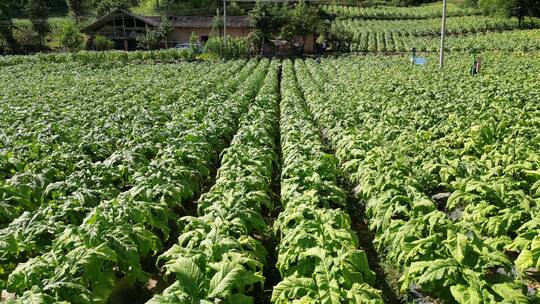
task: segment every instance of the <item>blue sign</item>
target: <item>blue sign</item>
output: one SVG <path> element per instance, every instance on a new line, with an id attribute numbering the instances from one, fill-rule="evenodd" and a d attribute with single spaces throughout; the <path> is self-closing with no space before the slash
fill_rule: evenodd
<path id="1" fill-rule="evenodd" d="M 416 57 L 418 58 L 413 58 L 413 63 L 419 65 L 424 65 L 426 62 L 426 58 Z"/>

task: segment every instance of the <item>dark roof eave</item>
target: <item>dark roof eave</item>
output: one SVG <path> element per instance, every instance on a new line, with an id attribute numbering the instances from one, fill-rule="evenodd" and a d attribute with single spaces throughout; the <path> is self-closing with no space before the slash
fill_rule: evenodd
<path id="1" fill-rule="evenodd" d="M 91 24 L 81 29 L 81 32 L 87 33 L 92 31 L 98 28 L 106 23 L 111 16 L 113 16 L 118 13 L 122 13 L 138 20 L 142 22 L 155 27 L 159 26 L 159 23 L 149 19 L 143 17 L 132 13 L 126 10 L 119 8 L 116 9 L 103 16 Z"/>
<path id="2" fill-rule="evenodd" d="M 113 16 L 120 13 L 136 19 L 151 26 L 158 27 L 162 21 L 157 18 L 160 16 L 139 16 L 121 8 L 117 8 L 89 25 L 80 30 L 83 32 L 88 33 L 94 31 L 104 25 Z M 182 16 L 184 17 L 177 17 L 182 20 L 173 21 L 173 28 L 212 28 L 213 26 L 212 21 L 213 17 L 202 17 Z M 231 23 L 227 25 L 228 28 L 237 29 L 245 29 L 243 28 L 251 29 L 251 25 L 245 16 L 229 16 Z"/>
<path id="3" fill-rule="evenodd" d="M 175 25 L 174 28 L 181 29 L 190 29 L 203 28 L 207 28 L 212 29 L 213 27 L 214 26 L 209 26 L 191 25 Z M 227 28 L 234 29 L 251 29 L 252 27 L 251 25 L 241 26 L 229 26 L 228 24 Z M 221 26 L 220 27 L 221 29 Z"/>

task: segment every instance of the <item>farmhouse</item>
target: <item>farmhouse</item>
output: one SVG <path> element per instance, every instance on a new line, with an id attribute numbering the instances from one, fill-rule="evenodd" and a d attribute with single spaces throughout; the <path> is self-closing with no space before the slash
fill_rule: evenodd
<path id="1" fill-rule="evenodd" d="M 135 50 L 137 47 L 136 39 L 138 35 L 143 34 L 148 29 L 157 28 L 161 24 L 162 16 L 144 16 L 138 15 L 123 9 L 116 9 L 82 29 L 82 32 L 88 34 L 90 38 L 101 35 L 113 41 L 117 49 L 128 50 Z M 164 47 L 173 47 L 179 43 L 188 43 L 192 34 L 196 36 L 201 43 L 206 42 L 214 29 L 216 35 L 220 34 L 219 29 L 215 29 L 214 22 L 214 16 L 169 16 L 173 29 L 164 43 Z M 250 24 L 247 16 L 227 16 L 227 35 L 234 37 L 247 37 L 251 31 Z M 313 35 L 309 35 L 306 40 L 305 44 L 305 51 L 310 52 L 314 50 L 314 40 Z"/>
<path id="2" fill-rule="evenodd" d="M 135 14 L 123 9 L 117 9 L 100 18 L 93 23 L 82 29 L 82 31 L 90 36 L 101 35 L 115 42 L 117 49 L 132 50 L 136 48 L 136 39 L 138 35 L 142 34 L 148 29 L 159 27 L 162 16 L 143 16 Z M 166 41 L 168 46 L 173 46 L 178 43 L 188 43 L 193 32 L 201 42 L 205 42 L 208 38 L 212 31 L 214 17 L 198 16 L 171 16 L 169 18 L 173 26 L 173 30 L 168 36 Z M 249 22 L 246 16 L 229 16 L 227 19 L 227 35 L 235 37 L 240 37 L 247 36 L 250 31 Z"/>

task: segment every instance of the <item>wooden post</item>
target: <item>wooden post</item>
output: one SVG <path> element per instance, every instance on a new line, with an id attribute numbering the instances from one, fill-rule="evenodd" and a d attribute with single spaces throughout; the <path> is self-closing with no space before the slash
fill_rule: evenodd
<path id="1" fill-rule="evenodd" d="M 124 43 L 124 49 L 125 51 L 129 51 L 129 48 L 128 39 L 125 38 L 123 39 Z"/>
<path id="2" fill-rule="evenodd" d="M 441 37 L 440 56 L 440 60 L 439 65 L 440 69 L 442 69 L 444 65 L 444 51 L 445 45 L 446 25 L 446 0 L 443 0 L 443 9 L 442 18 L 441 33 Z"/>
<path id="3" fill-rule="evenodd" d="M 226 6 L 226 0 L 223 0 L 224 12 L 223 12 L 224 34 L 224 42 L 225 48 L 227 45 L 227 40 L 226 25 L 227 21 Z"/>
<path id="4" fill-rule="evenodd" d="M 126 37 L 125 23 L 125 19 L 123 15 L 122 20 L 122 34 L 125 39 Z"/>
<path id="5" fill-rule="evenodd" d="M 113 17 L 113 27 L 114 37 L 117 38 L 118 36 L 116 30 L 116 19 L 117 18 Z"/>

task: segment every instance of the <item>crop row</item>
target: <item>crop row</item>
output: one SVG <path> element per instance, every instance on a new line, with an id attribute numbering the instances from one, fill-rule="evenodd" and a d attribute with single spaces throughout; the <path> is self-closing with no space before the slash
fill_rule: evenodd
<path id="1" fill-rule="evenodd" d="M 321 7 L 323 11 L 329 14 L 334 15 L 338 18 L 352 18 L 375 19 L 421 19 L 441 17 L 442 15 L 442 2 L 413 7 L 398 7 L 386 6 L 364 7 L 359 7 L 335 5 L 322 5 Z M 447 6 L 447 17 L 459 16 L 480 15 L 479 11 L 475 9 L 461 7 L 457 4 L 449 3 Z"/>
<path id="2" fill-rule="evenodd" d="M 107 51 L 103 52 L 87 51 L 82 51 L 74 53 L 59 53 L 39 54 L 31 56 L 22 55 L 4 56 L 0 56 L 0 67 L 13 66 L 21 64 L 62 63 L 67 63 L 88 64 L 91 66 L 121 66 L 129 63 L 148 62 L 173 62 L 190 61 L 191 55 L 187 52 L 180 51 L 176 49 L 164 49 L 166 50 L 146 51 L 134 51 L 130 52 L 120 51 Z"/>
<path id="3" fill-rule="evenodd" d="M 161 79 L 141 76 L 127 77 L 127 73 L 133 74 L 130 69 L 106 71 L 96 76 L 101 77 L 112 72 L 120 75 L 111 79 L 119 82 L 108 87 L 106 81 L 98 80 L 92 75 L 85 75 L 84 80 L 78 80 L 67 72 L 65 65 L 57 71 L 42 67 L 35 69 L 36 73 L 46 71 L 50 75 L 45 79 L 34 78 L 37 74 L 31 73 L 19 81 L 8 82 L 3 93 L 6 102 L 2 107 L 11 114 L 2 116 L 1 123 L 6 140 L 0 151 L 6 161 L 0 164 L 0 171 L 4 172 L 0 185 L 0 196 L 2 200 L 0 207 L 0 227 L 4 227 L 26 210 L 32 211 L 48 201 L 67 196 L 82 188 L 86 179 L 90 184 L 111 183 L 121 190 L 123 182 L 121 177 L 127 178 L 132 173 L 128 164 L 134 162 L 127 159 L 151 159 L 157 148 L 148 144 L 159 141 L 163 136 L 158 130 L 174 117 L 169 114 L 179 111 L 185 115 L 192 106 L 197 95 L 186 96 L 185 87 L 201 85 L 189 78 L 211 73 L 214 80 L 201 87 L 199 94 L 206 93 L 222 73 L 234 74 L 240 66 L 232 65 L 227 73 L 228 67 L 222 66 L 211 71 L 206 68 L 200 69 L 201 75 L 193 69 L 185 69 L 185 86 L 176 86 L 170 70 L 163 72 Z M 124 167 L 122 172 L 107 170 L 122 163 Z M 189 119 L 178 125 L 179 130 L 188 127 Z M 164 92 L 159 86 L 151 85 L 158 83 L 172 88 Z M 87 180 L 100 175 L 104 180 Z M 13 74 L 7 74 L 6 81 L 14 78 Z M 16 75 L 23 67 L 11 70 Z M 145 72 L 158 72 L 153 68 Z M 48 93 L 35 94 L 41 90 Z M 141 137 L 141 132 L 147 136 Z"/>
<path id="4" fill-rule="evenodd" d="M 275 143 L 277 130 L 278 110 L 277 90 L 279 62 L 273 62 L 265 79 L 262 73 L 258 75 L 257 82 L 264 82 L 258 96 L 250 106 L 249 111 L 241 117 L 239 130 L 233 139 L 230 147 L 223 152 L 221 166 L 218 172 L 216 181 L 212 188 L 198 200 L 198 217 L 189 216 L 181 219 L 182 227 L 180 236 L 177 243 L 160 257 L 159 261 L 165 263 L 166 273 L 174 275 L 176 281 L 161 294 L 154 297 L 148 303 L 191 303 L 224 301 L 224 303 L 252 303 L 254 284 L 260 291 L 265 280 L 261 270 L 266 263 L 267 253 L 259 237 L 266 233 L 266 224 L 262 214 L 263 208 L 273 210 L 270 186 L 277 158 Z"/>
<path id="5" fill-rule="evenodd" d="M 401 292 L 415 296 L 427 296 L 460 303 L 526 303 L 537 300 L 538 282 L 534 279 L 539 273 L 539 211 L 540 163 L 538 129 L 539 108 L 533 97 L 539 92 L 530 83 L 538 71 L 537 56 L 504 58 L 493 56 L 489 60 L 501 65 L 488 71 L 480 78 L 464 79 L 455 75 L 462 63 L 456 64 L 444 75 L 435 70 L 417 70 L 392 58 L 385 59 L 396 68 L 380 70 L 379 58 L 367 57 L 356 61 L 332 60 L 322 66 L 297 61 L 296 72 L 307 100 L 318 122 L 325 127 L 323 134 L 335 149 L 341 168 L 348 173 L 359 199 L 366 204 L 366 217 L 375 235 L 375 244 Z M 532 67 L 515 79 L 519 63 Z M 433 81 L 443 76 L 445 81 Z M 358 82 L 362 86 L 350 86 Z"/>
<path id="6" fill-rule="evenodd" d="M 258 237 L 265 235 L 266 224 L 262 214 L 264 207 L 270 210 L 278 206 L 272 206 L 270 185 L 275 161 L 275 143 L 277 115 L 277 78 L 276 65 L 271 68 L 261 92 L 249 111 L 243 116 L 241 126 L 230 147 L 225 152 L 215 185 L 199 201 L 199 216 L 181 218 L 182 231 L 177 244 L 160 257 L 168 274 L 175 275 L 175 282 L 161 294 L 154 297 L 149 303 L 200 302 L 251 303 L 264 282 L 263 267 L 266 263 L 267 253 Z M 312 303 L 383 303 L 380 292 L 373 288 L 375 276 L 369 267 L 365 253 L 357 249 L 358 243 L 347 214 L 339 209 L 345 207 L 345 193 L 337 185 L 336 159 L 325 153 L 318 129 L 313 123 L 297 86 L 291 61 L 286 61 L 283 66 L 281 89 L 281 139 L 284 159 L 282 177 L 282 211 L 272 226 L 278 243 L 276 267 L 283 279 L 273 289 L 271 303 L 289 303 L 294 300 Z"/>
<path id="7" fill-rule="evenodd" d="M 109 302 L 122 285 L 147 284 L 156 257 L 170 286 L 151 299 L 149 303 L 275 303 L 383 303 L 382 293 L 375 288 L 375 278 L 345 210 L 351 204 L 337 178 L 347 176 L 374 236 L 374 244 L 393 286 L 408 297 L 428 297 L 451 303 L 526 303 L 538 301 L 540 267 L 540 109 L 536 98 L 540 93 L 536 80 L 540 74 L 539 55 L 534 53 L 506 55 L 487 53 L 481 75 L 463 78 L 470 62 L 462 56 L 450 55 L 444 74 L 432 64 L 419 68 L 398 57 L 370 56 L 324 59 L 320 65 L 312 61 L 240 61 L 214 66 L 203 64 L 104 66 L 89 72 L 79 63 L 5 65 L 0 79 L 6 83 L 0 90 L 0 173 L 0 287 L 18 295 L 13 303 L 43 302 L 102 303 Z M 275 205 L 272 180 L 277 174 L 278 147 L 282 150 L 280 205 Z M 263 286 L 274 270 L 280 277 L 267 300 Z M 203 193 L 218 165 L 216 180 L 208 192 Z M 269 249 L 278 257 L 275 265 L 268 259 Z M 270 226 L 266 215 L 280 212 Z M 179 232 L 178 241 L 168 249 L 166 245 Z M 266 238 L 275 238 L 276 248 L 269 247 Z M 198 196 L 196 216 L 191 211 Z M 275 146 L 279 132 L 281 147 Z"/>
<path id="8" fill-rule="evenodd" d="M 7 225 L 1 230 L 0 241 L 3 245 L 0 251 L 0 264 L 6 274 L 18 261 L 22 261 L 48 250 L 55 236 L 65 230 L 67 225 L 79 225 L 87 213 L 101 201 L 111 199 L 132 187 L 135 179 L 145 174 L 147 166 L 157 157 L 162 140 L 170 141 L 178 137 L 186 130 L 200 123 L 203 117 L 193 116 L 193 110 L 207 111 L 211 104 L 200 102 L 199 98 L 204 98 L 213 85 L 220 87 L 216 82 L 223 81 L 237 71 L 242 63 L 230 65 L 230 70 L 216 69 L 208 74 L 208 84 L 200 86 L 201 90 L 186 90 L 179 92 L 174 89 L 164 94 L 163 89 L 149 90 L 138 99 L 128 95 L 122 96 L 134 100 L 133 107 L 139 105 L 136 111 L 128 107 L 116 106 L 125 113 L 113 111 L 110 115 L 106 115 L 113 106 L 108 104 L 109 96 L 105 95 L 105 100 L 99 99 L 92 102 L 105 118 L 100 118 L 98 113 L 94 113 L 85 107 L 69 106 L 74 120 L 58 121 L 62 131 L 67 132 L 75 126 L 68 124 L 78 119 L 83 120 L 87 117 L 94 119 L 86 122 L 88 129 L 83 136 L 79 138 L 79 143 L 48 147 L 50 151 L 39 160 L 31 161 L 27 158 L 21 170 L 8 179 L 0 181 L 2 198 L 1 210 Z M 127 121 L 120 118 L 120 122 L 130 122 L 130 128 L 113 125 L 114 117 L 128 117 Z M 105 124 L 112 129 L 120 129 L 124 127 L 127 131 L 111 131 L 106 136 L 101 128 Z M 94 159 L 96 154 L 84 148 L 87 144 L 100 150 L 99 160 Z M 38 127 L 35 137 L 41 139 L 51 135 L 46 131 L 41 132 Z M 177 116 L 161 112 L 166 109 L 178 112 Z M 10 223 L 8 216 L 14 217 L 24 210 L 27 210 Z M 47 117 L 36 116 L 36 123 L 40 119 L 47 123 Z M 59 174 L 51 176 L 45 174 L 53 169 Z M 24 120 L 13 124 L 24 127 Z M 29 183 L 28 180 L 38 180 L 40 183 Z M 41 104 L 36 101 L 33 105 L 38 108 Z M 67 106 L 59 102 L 58 107 Z M 146 109 L 141 104 L 145 104 L 150 108 Z M 115 98 L 110 100 L 120 104 Z M 149 102 L 147 98 L 157 99 Z M 65 151 L 72 147 L 70 153 Z"/>
<path id="9" fill-rule="evenodd" d="M 285 62 L 285 82 L 278 86 L 279 61 L 254 61 L 217 65 L 128 65 L 124 67 L 102 66 L 91 73 L 79 63 L 23 63 L 1 68 L 11 73 L 2 74 L 8 84 L 2 91 L 6 103 L 2 104 L 2 118 L 2 152 L 0 262 L 1 288 L 16 295 L 12 303 L 67 301 L 73 303 L 104 303 L 116 296 L 122 286 L 146 284 L 154 268 L 146 263 L 156 257 L 173 281 L 165 291 L 151 299 L 151 303 L 217 301 L 240 303 L 261 300 L 265 278 L 262 272 L 268 265 L 262 239 L 269 232 L 263 214 L 273 210 L 270 187 L 277 159 L 275 143 L 279 120 L 283 131 L 285 166 L 281 182 L 285 192 L 281 207 L 283 211 L 272 227 L 279 244 L 277 268 L 283 280 L 273 288 L 272 303 L 285 303 L 296 300 L 332 303 L 382 302 L 380 292 L 373 288 L 375 277 L 351 227 L 351 219 L 340 208 L 345 208 L 345 194 L 337 185 L 336 159 L 325 153 L 317 128 L 312 122 L 296 83 L 291 62 Z M 185 216 L 192 200 L 200 194 L 223 153 L 215 185 L 198 200 L 198 216 Z M 178 244 L 160 255 L 171 234 L 180 229 Z M 283 94 L 282 117 L 278 117 L 278 89 Z M 182 67 L 182 76 L 177 78 L 177 70 Z"/>
<path id="10" fill-rule="evenodd" d="M 17 300 L 22 303 L 32 297 L 40 295 L 49 301 L 61 299 L 79 303 L 106 301 L 119 279 L 144 282 L 148 281 L 148 275 L 142 268 L 140 259 L 160 251 L 170 232 L 169 225 L 193 197 L 200 192 L 204 181 L 209 177 L 211 168 L 215 166 L 219 153 L 226 147 L 228 140 L 235 133 L 237 120 L 251 99 L 252 81 L 243 82 L 252 72 L 254 61 L 234 77 L 225 81 L 226 86 L 199 101 L 201 108 L 194 107 L 195 112 L 185 113 L 180 112 L 178 117 L 173 117 L 160 132 L 171 137 L 161 137 L 155 144 L 158 148 L 154 157 L 132 176 L 128 188 L 113 198 L 98 201 L 96 207 L 85 209 L 87 215 L 79 226 L 69 223 L 58 234 L 46 251 L 17 266 L 9 275 L 7 286 L 9 290 L 24 295 Z M 188 128 L 177 129 L 178 122 L 192 119 L 193 124 Z M 72 213 L 79 214 L 81 208 L 76 206 L 68 211 L 66 218 L 70 219 Z M 262 64 L 255 70 L 255 74 L 262 73 L 265 68 Z"/>
<path id="11" fill-rule="evenodd" d="M 346 19 L 336 20 L 333 24 L 337 27 L 345 30 L 355 35 L 377 32 L 389 32 L 396 33 L 400 36 L 440 36 L 441 24 L 441 20 L 436 18 L 435 19 L 413 20 L 378 20 Z M 447 19 L 446 27 L 448 35 L 463 35 L 499 31 L 504 31 L 520 29 L 534 29 L 540 27 L 540 19 L 531 19 L 520 28 L 517 19 L 493 17 L 465 16 L 463 17 L 452 17 Z"/>
<path id="12" fill-rule="evenodd" d="M 455 35 L 446 37 L 445 46 L 445 50 L 450 51 L 468 51 L 473 48 L 486 51 L 521 51 L 528 52 L 540 50 L 540 30 L 533 30 L 512 31 L 500 32 L 490 32 L 467 35 Z M 409 52 L 413 47 L 419 51 L 432 52 L 437 52 L 440 48 L 440 38 L 434 37 L 424 37 L 404 35 L 393 31 L 371 31 L 369 32 L 357 32 L 352 37 L 352 42 L 349 49 L 353 52 Z"/>
<path id="13" fill-rule="evenodd" d="M 279 243 L 277 247 L 278 259 L 276 265 L 283 279 L 273 288 L 272 302 L 280 304 L 298 301 L 304 303 L 383 303 L 380 292 L 373 288 L 375 276 L 369 267 L 364 250 L 358 249 L 358 241 L 355 234 L 351 229 L 350 217 L 340 209 L 346 205 L 346 194 L 337 184 L 337 171 L 335 158 L 325 152 L 318 129 L 314 124 L 297 87 L 293 67 L 289 60 L 283 63 L 281 90 L 281 137 L 283 160 L 281 190 L 282 211 L 274 223 L 274 232 Z"/>

